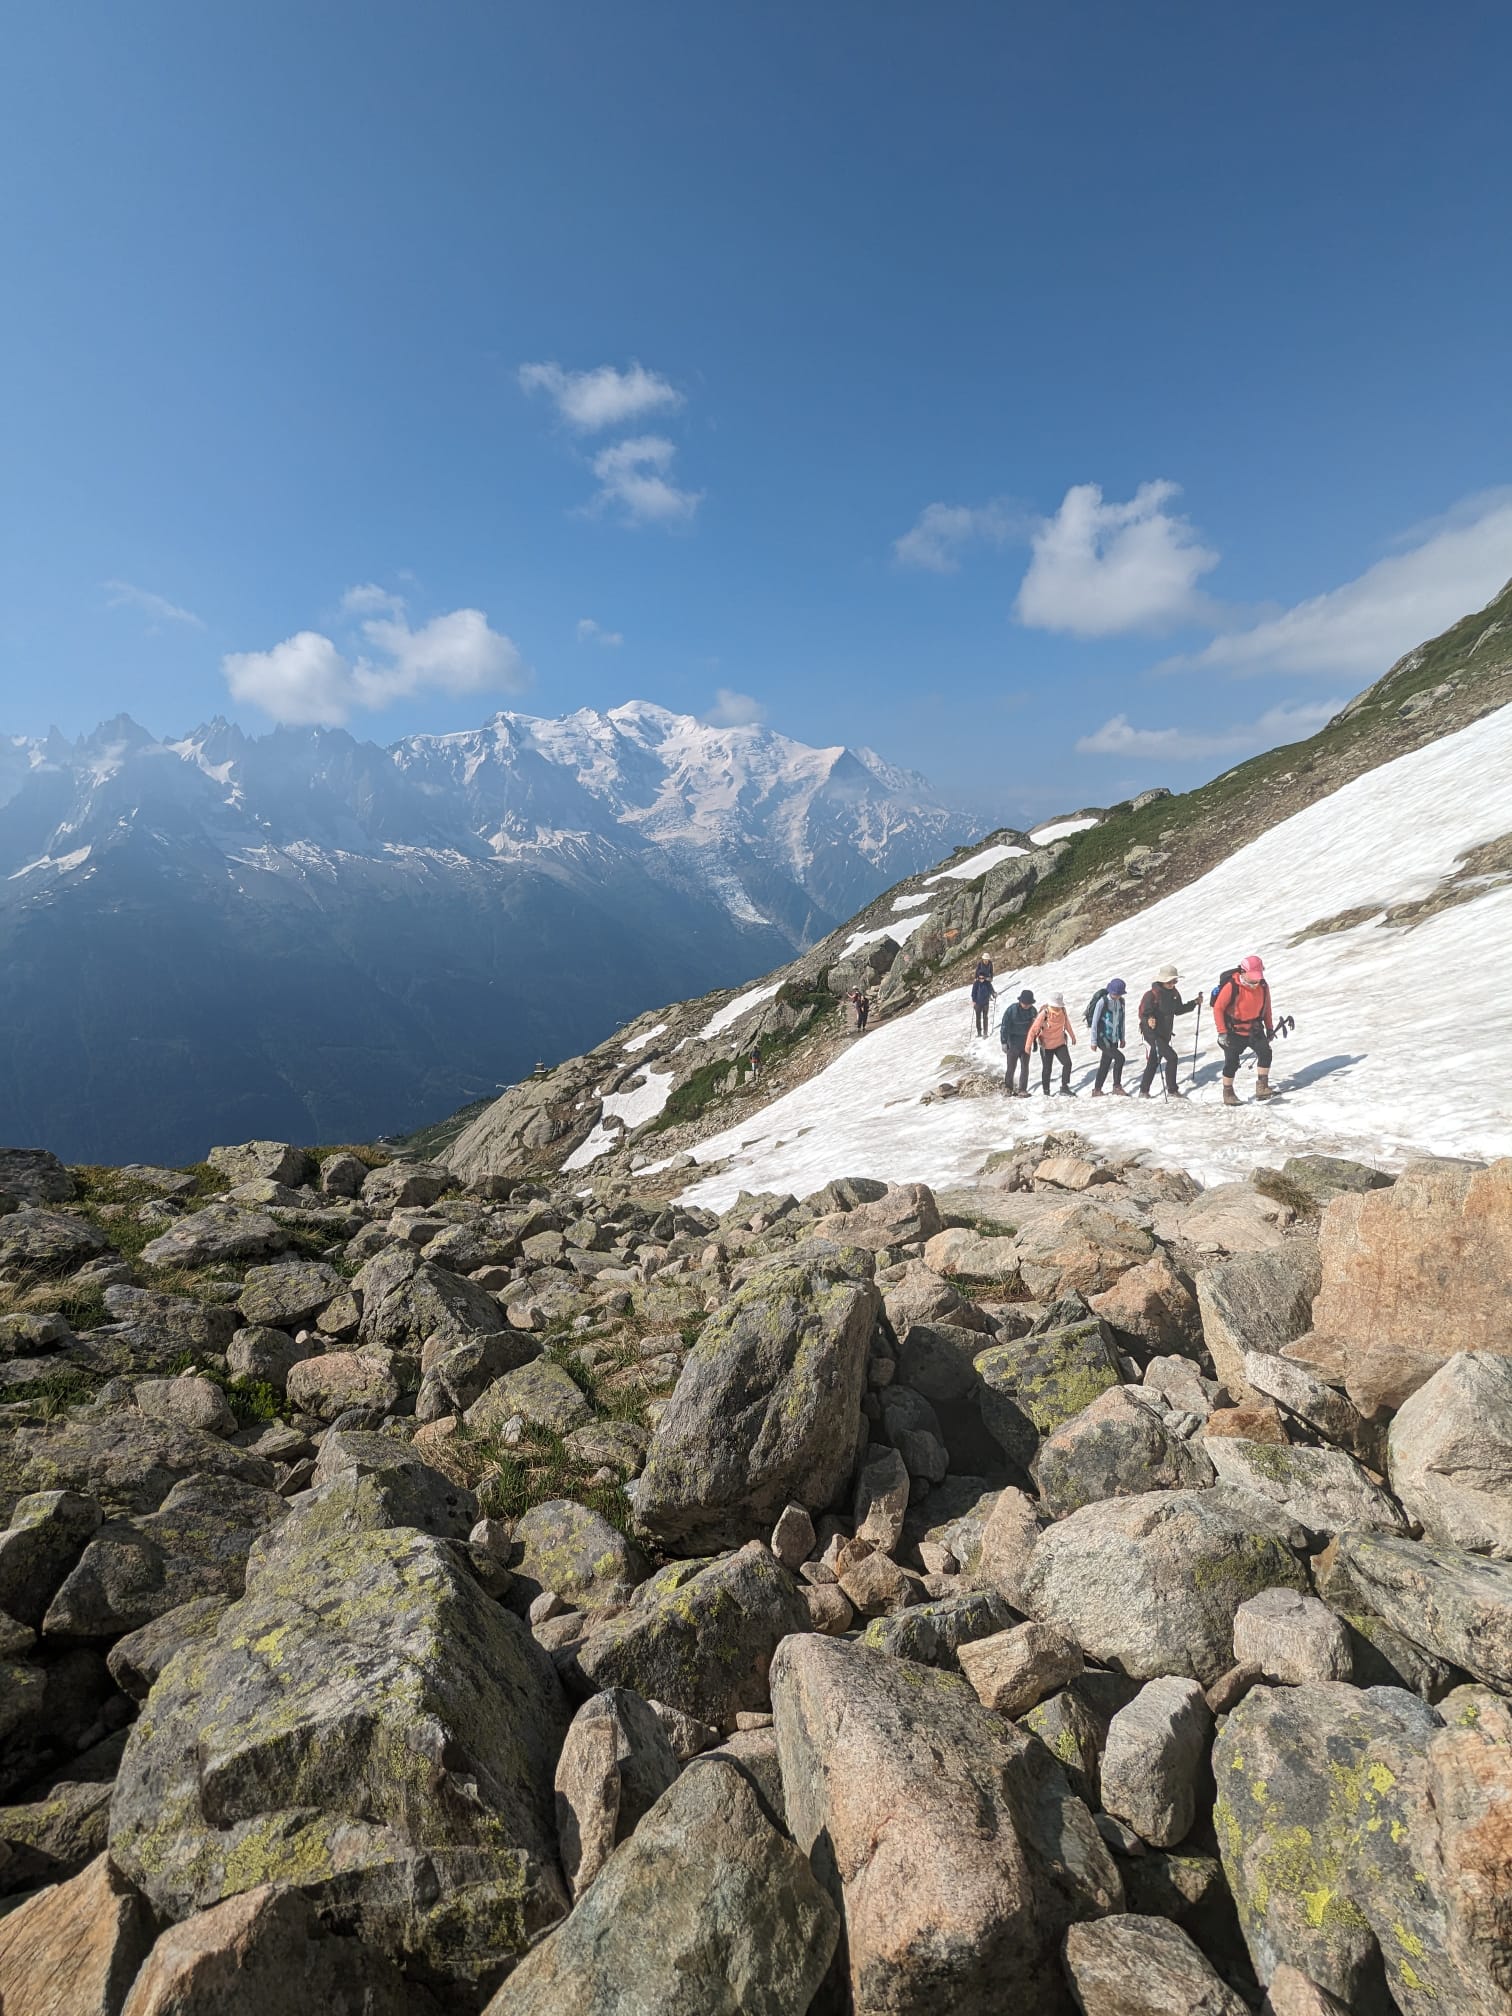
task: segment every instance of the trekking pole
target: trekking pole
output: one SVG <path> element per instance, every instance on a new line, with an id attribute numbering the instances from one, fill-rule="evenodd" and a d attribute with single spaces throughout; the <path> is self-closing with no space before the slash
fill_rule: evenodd
<path id="1" fill-rule="evenodd" d="M 1191 1077 L 1189 1081 L 1189 1090 L 1195 1088 L 1195 1077 L 1197 1065 L 1198 1044 L 1200 1037 L 1201 1011 L 1201 997 L 1199 992 L 1194 1033 L 1194 1044 Z"/>

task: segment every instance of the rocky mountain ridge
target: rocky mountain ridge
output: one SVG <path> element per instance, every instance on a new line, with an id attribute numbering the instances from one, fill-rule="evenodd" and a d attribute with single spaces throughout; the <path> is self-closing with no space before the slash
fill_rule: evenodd
<path id="1" fill-rule="evenodd" d="M 124 716 L 77 741 L 0 742 L 0 1017 L 9 1038 L 0 1076 L 0 1136 L 47 1135 L 81 1159 L 133 1153 L 182 1160 L 207 1134 L 295 1132 L 340 1140 L 411 1126 L 583 1044 L 673 986 L 692 993 L 791 957 L 900 872 L 923 867 L 971 827 L 917 779 L 864 750 L 814 750 L 762 727 L 715 728 L 643 703 L 549 721 L 503 712 L 475 732 L 407 738 L 385 750 L 338 730 L 283 730 L 255 738 L 222 721 L 162 742 Z"/>

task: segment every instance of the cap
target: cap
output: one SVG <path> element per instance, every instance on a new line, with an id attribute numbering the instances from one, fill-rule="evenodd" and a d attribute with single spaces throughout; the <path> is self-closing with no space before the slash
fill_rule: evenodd
<path id="1" fill-rule="evenodd" d="M 1178 970 L 1173 966 L 1165 966 L 1158 971 L 1156 979 L 1163 983 L 1175 983 L 1179 977 Z"/>
<path id="2" fill-rule="evenodd" d="M 1111 995 L 1120 996 L 1126 992 L 1126 986 L 1123 978 L 1114 978 L 1108 982 L 1106 992 Z"/>
<path id="3" fill-rule="evenodd" d="M 1263 977 L 1264 971 L 1263 962 L 1258 956 L 1252 955 L 1241 961 L 1240 971 L 1247 977 L 1257 979 Z"/>

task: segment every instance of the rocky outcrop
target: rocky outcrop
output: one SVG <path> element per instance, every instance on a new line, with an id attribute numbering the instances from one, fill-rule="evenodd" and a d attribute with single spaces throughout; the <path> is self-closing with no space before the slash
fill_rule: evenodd
<path id="1" fill-rule="evenodd" d="M 690 1353 L 650 1447 L 636 1494 L 637 1515 L 650 1533 L 680 1553 L 734 1543 L 753 1529 L 768 1529 L 789 1501 L 818 1513 L 834 1503 L 848 1484 L 859 1437 L 866 1354 L 881 1306 L 876 1289 L 835 1263 L 766 1270 L 736 1294 L 706 1326 Z"/>

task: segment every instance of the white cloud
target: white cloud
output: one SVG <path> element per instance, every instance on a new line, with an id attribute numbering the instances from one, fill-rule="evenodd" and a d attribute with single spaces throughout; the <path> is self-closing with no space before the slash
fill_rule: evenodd
<path id="1" fill-rule="evenodd" d="M 722 687 L 717 690 L 715 705 L 702 717 L 709 726 L 726 727 L 758 725 L 766 719 L 766 708 L 751 696 Z"/>
<path id="2" fill-rule="evenodd" d="M 899 566 L 945 574 L 959 571 L 962 551 L 974 543 L 1003 544 L 1024 530 L 1023 516 L 997 500 L 980 507 L 958 506 L 935 502 L 926 506 L 912 528 L 893 542 L 893 555 Z"/>
<path id="3" fill-rule="evenodd" d="M 1188 521 L 1165 508 L 1179 492 L 1174 483 L 1158 481 L 1142 484 L 1128 503 L 1105 502 L 1099 485 L 1073 485 L 1054 516 L 1039 523 L 1032 536 L 1032 558 L 1016 599 L 1016 615 L 1025 626 L 1089 637 L 1167 630 L 1211 613 L 1196 584 L 1218 562 L 1219 554 L 1203 546 Z"/>
<path id="4" fill-rule="evenodd" d="M 137 610 L 153 619 L 151 629 L 163 623 L 174 623 L 202 630 L 206 627 L 204 621 L 197 615 L 162 596 L 121 580 L 110 580 L 101 584 L 108 598 L 107 606 L 113 609 L 130 608 Z"/>
<path id="5" fill-rule="evenodd" d="M 336 725 L 346 720 L 352 708 L 351 667 L 329 637 L 303 630 L 265 652 L 230 654 L 223 659 L 223 669 L 232 698 L 258 707 L 276 720 L 293 725 Z"/>
<path id="6" fill-rule="evenodd" d="M 638 436 L 611 445 L 594 456 L 592 468 L 600 487 L 589 509 L 617 508 L 630 523 L 671 523 L 692 518 L 703 494 L 678 488 L 667 475 L 676 453 L 674 443 L 660 436 Z"/>
<path id="7" fill-rule="evenodd" d="M 344 592 L 339 607 L 343 614 L 358 615 L 385 615 L 397 617 L 401 615 L 406 605 L 403 597 L 376 584 L 368 583 L 353 586 Z"/>
<path id="8" fill-rule="evenodd" d="M 1485 604 L 1512 576 L 1512 493 L 1501 491 L 1471 499 L 1433 528 L 1418 528 L 1419 544 L 1380 560 L 1355 579 L 1241 631 L 1218 636 L 1200 652 L 1169 661 L 1172 667 L 1216 668 L 1243 674 L 1272 673 L 1346 675 L 1366 682 L 1380 676 L 1404 653 Z"/>
<path id="9" fill-rule="evenodd" d="M 608 364 L 584 372 L 570 372 L 555 362 L 527 363 L 519 368 L 518 381 L 527 394 L 542 390 L 550 397 L 562 419 L 580 432 L 593 432 L 627 423 L 655 411 L 674 410 L 683 404 L 683 395 L 666 379 L 633 361 L 623 372 Z"/>
<path id="10" fill-rule="evenodd" d="M 1079 739 L 1074 747 L 1081 754 L 1187 761 L 1237 754 L 1303 738 L 1322 728 L 1344 703 L 1341 699 L 1272 708 L 1255 722 L 1205 733 L 1199 729 L 1181 728 L 1146 729 L 1134 727 L 1122 713 L 1111 718 L 1092 734 Z"/>
<path id="11" fill-rule="evenodd" d="M 624 638 L 622 633 L 605 629 L 592 618 L 583 618 L 578 621 L 576 628 L 577 639 L 581 643 L 595 643 L 608 648 L 617 648 L 623 644 Z"/>
<path id="12" fill-rule="evenodd" d="M 428 688 L 456 695 L 493 690 L 517 691 L 526 683 L 527 667 L 511 639 L 490 628 L 482 611 L 460 608 L 413 629 L 402 616 L 373 616 L 360 627 L 375 655 L 348 659 L 329 638 L 312 631 L 301 632 L 265 652 L 230 654 L 222 665 L 233 698 L 256 706 L 277 720 L 293 725 L 342 725 L 357 710 L 376 710 Z"/>

